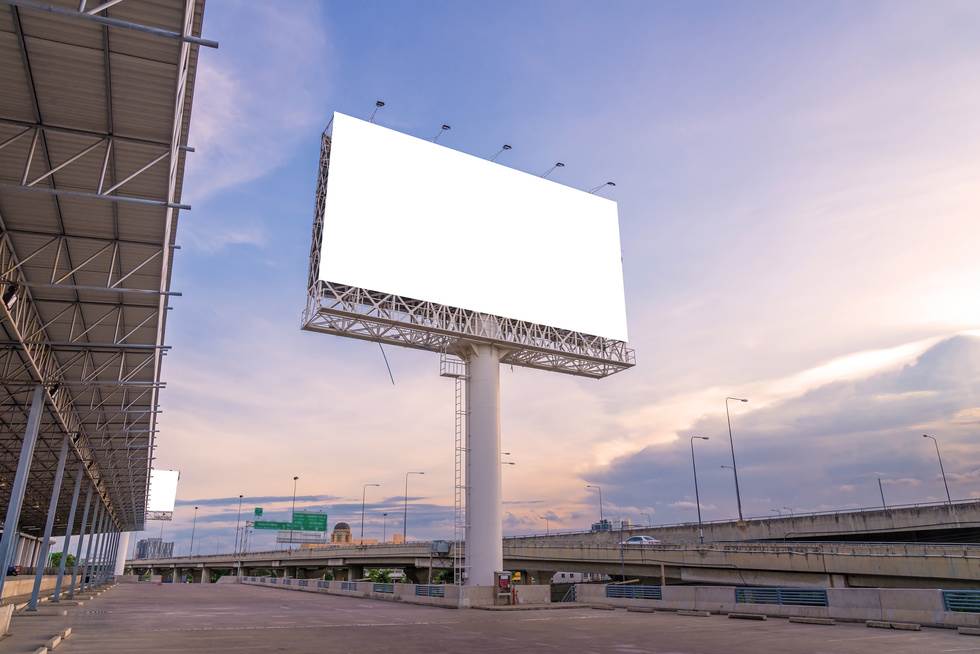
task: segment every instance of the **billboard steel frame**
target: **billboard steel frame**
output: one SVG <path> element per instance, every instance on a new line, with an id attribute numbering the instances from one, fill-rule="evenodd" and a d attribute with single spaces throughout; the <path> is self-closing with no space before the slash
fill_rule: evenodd
<path id="1" fill-rule="evenodd" d="M 457 583 L 472 585 L 493 585 L 495 572 L 502 568 L 499 364 L 514 365 L 598 379 L 635 366 L 635 352 L 621 341 L 320 279 L 320 262 L 332 141 L 328 126 L 321 137 L 306 303 L 301 324 L 304 330 L 441 353 L 442 376 L 455 377 L 456 416 L 454 494 L 454 571 Z M 459 539 L 465 532 L 465 550 Z M 460 421 L 464 422 L 465 433 L 461 433 Z"/>
<path id="2" fill-rule="evenodd" d="M 320 255 L 331 146 L 331 138 L 325 131 L 322 135 L 316 194 L 316 204 L 309 264 L 307 304 L 303 316 L 303 329 L 442 353 L 456 353 L 470 344 L 492 344 L 506 349 L 500 363 L 594 378 L 602 378 L 635 366 L 635 352 L 624 342 L 407 297 L 325 281 L 319 279 Z"/>

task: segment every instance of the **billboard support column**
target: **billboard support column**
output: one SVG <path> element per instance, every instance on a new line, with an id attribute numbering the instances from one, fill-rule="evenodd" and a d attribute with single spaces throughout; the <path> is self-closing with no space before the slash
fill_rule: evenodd
<path id="1" fill-rule="evenodd" d="M 468 361 L 468 373 L 466 395 L 468 404 L 467 421 L 467 510 L 468 526 L 466 538 L 466 565 L 468 569 L 467 585 L 492 585 L 494 572 L 502 570 L 502 503 L 500 449 L 500 408 L 499 363 L 503 353 L 500 348 L 490 345 L 481 344 L 472 346 Z"/>

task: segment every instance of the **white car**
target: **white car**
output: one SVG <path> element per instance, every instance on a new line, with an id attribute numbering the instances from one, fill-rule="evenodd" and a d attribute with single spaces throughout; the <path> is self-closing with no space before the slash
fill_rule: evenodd
<path id="1" fill-rule="evenodd" d="M 658 545 L 662 542 L 653 537 L 645 535 L 637 535 L 631 537 L 626 540 L 621 542 L 620 545 L 627 546 L 643 546 Z"/>

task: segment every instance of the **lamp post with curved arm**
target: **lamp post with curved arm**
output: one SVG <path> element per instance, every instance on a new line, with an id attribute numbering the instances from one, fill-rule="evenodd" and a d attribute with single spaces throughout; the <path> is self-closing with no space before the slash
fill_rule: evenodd
<path id="1" fill-rule="evenodd" d="M 732 462 L 732 466 L 734 478 L 738 511 L 739 521 L 743 521 L 743 515 L 740 494 L 733 440 L 729 406 L 729 401 L 739 401 L 747 404 L 749 399 L 732 397 L 726 397 L 725 403 L 726 407 L 726 414 L 730 439 Z"/>
<path id="2" fill-rule="evenodd" d="M 363 545 L 364 535 L 365 506 L 366 494 L 366 487 L 378 487 L 381 485 L 378 483 L 367 483 L 363 484 L 362 491 L 362 509 L 361 514 L 360 537 L 360 544 Z"/>
<path id="3" fill-rule="evenodd" d="M 690 440 L 695 491 L 699 532 L 699 543 L 703 544 L 704 542 L 703 526 L 700 503 L 695 454 L 694 447 L 694 440 L 709 440 L 709 437 L 699 436 L 691 436 Z"/>
<path id="4" fill-rule="evenodd" d="M 602 493 L 601 486 L 597 485 L 593 485 L 589 484 L 590 485 L 586 485 L 586 488 L 595 488 L 598 492 L 599 504 L 600 524 L 603 520 L 603 510 Z"/>
<path id="5" fill-rule="evenodd" d="M 951 506 L 951 497 L 945 473 L 937 439 L 933 436 L 927 434 L 923 434 L 923 438 L 928 438 L 934 441 L 936 452 L 940 467 L 948 502 Z"/>
<path id="6" fill-rule="evenodd" d="M 403 524 L 403 542 L 407 542 L 407 519 L 408 497 L 408 479 L 409 475 L 423 475 L 426 473 L 419 471 L 410 471 L 405 473 L 405 490 L 404 501 Z"/>

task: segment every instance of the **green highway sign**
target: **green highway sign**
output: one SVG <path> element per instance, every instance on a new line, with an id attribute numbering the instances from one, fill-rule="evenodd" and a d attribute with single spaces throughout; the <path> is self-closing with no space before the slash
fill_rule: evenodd
<path id="1" fill-rule="evenodd" d="M 310 531 L 323 532 L 327 531 L 327 514 L 321 513 L 293 512 L 293 529 L 297 531 Z"/>
<path id="2" fill-rule="evenodd" d="M 254 509 L 254 513 L 255 517 L 261 517 L 263 514 L 263 510 L 261 507 L 257 507 Z"/>
<path id="3" fill-rule="evenodd" d="M 323 513 L 316 513 L 294 512 L 292 522 L 267 521 L 255 520 L 254 525 L 255 529 L 287 531 L 296 531 L 323 532 L 327 531 L 327 514 Z M 255 515 L 262 515 L 259 512 Z"/>

